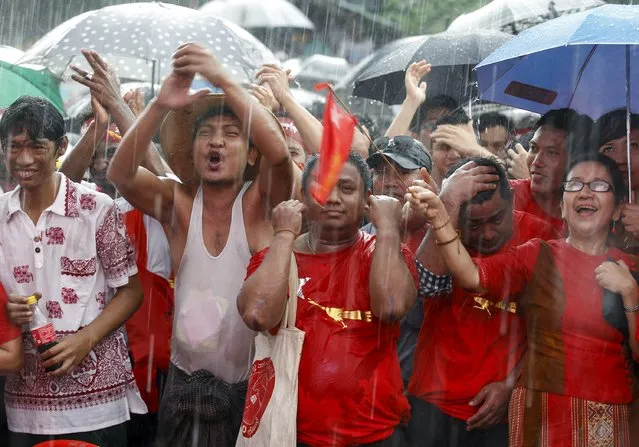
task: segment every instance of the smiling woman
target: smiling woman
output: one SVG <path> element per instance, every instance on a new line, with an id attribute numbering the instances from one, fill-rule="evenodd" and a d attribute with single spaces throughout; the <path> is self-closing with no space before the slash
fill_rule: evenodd
<path id="1" fill-rule="evenodd" d="M 639 342 L 637 336 L 639 289 L 630 271 L 633 258 L 607 244 L 613 219 L 618 218 L 624 190 L 620 172 L 614 160 L 597 153 L 587 153 L 571 161 L 563 188 L 561 210 L 568 227 L 568 239 L 546 242 L 536 239 L 497 255 L 472 260 L 460 242 L 455 243 L 458 237 L 439 198 L 426 192 L 424 200 L 428 205 L 430 219 L 438 242 L 441 255 L 458 283 L 465 288 L 483 292 L 497 299 L 505 297 L 521 302 L 526 323 L 528 349 L 524 362 L 524 370 L 510 404 L 510 445 L 528 445 L 530 438 L 552 446 L 593 445 L 599 441 L 602 445 L 630 446 L 628 427 L 632 388 L 627 379 L 630 375 L 630 355 L 639 359 Z M 624 317 L 611 319 L 607 311 L 610 299 Z M 593 413 L 606 416 L 594 418 Z"/>

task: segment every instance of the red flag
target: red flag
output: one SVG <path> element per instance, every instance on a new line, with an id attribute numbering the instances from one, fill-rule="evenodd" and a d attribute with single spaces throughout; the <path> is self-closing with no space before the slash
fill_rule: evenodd
<path id="1" fill-rule="evenodd" d="M 347 159 L 351 148 L 356 122 L 356 118 L 342 110 L 335 102 L 334 96 L 331 89 L 327 97 L 323 119 L 323 132 L 319 158 L 319 167 L 315 182 L 310 191 L 311 196 L 321 205 L 325 204 L 329 195 L 336 184 L 344 164 Z M 322 88 L 327 87 L 323 84 Z"/>

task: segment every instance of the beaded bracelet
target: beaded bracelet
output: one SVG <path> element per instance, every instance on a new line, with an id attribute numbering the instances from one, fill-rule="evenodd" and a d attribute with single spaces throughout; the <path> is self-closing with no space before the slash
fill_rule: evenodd
<path id="1" fill-rule="evenodd" d="M 627 313 L 634 313 L 638 311 L 639 311 L 639 304 L 634 305 L 629 307 L 624 306 L 624 311 Z"/>

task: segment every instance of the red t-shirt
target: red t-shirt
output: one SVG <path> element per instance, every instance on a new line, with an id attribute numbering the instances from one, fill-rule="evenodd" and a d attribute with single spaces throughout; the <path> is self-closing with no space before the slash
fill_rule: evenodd
<path id="1" fill-rule="evenodd" d="M 8 297 L 1 283 L 0 285 L 0 345 L 1 345 L 15 339 L 21 335 L 21 332 L 19 328 L 11 323 L 6 307 L 8 301 Z"/>
<path id="2" fill-rule="evenodd" d="M 563 219 L 550 216 L 540 207 L 534 199 L 531 189 L 531 179 L 524 179 L 522 180 L 510 180 L 509 183 L 513 193 L 514 204 L 514 209 L 528 213 L 551 224 L 556 229 L 556 237 L 563 237 L 565 234 L 565 223 Z"/>
<path id="3" fill-rule="evenodd" d="M 427 298 L 424 304 L 424 318 L 416 348 L 414 371 L 409 384 L 409 393 L 436 406 L 445 413 L 457 419 L 466 420 L 475 414 L 480 407 L 472 407 L 468 404 L 485 385 L 504 380 L 523 356 L 526 346 L 524 323 L 514 311 L 517 304 L 501 302 L 498 308 L 490 297 L 470 292 L 455 286 L 450 296 Z M 500 252 L 538 237 L 548 240 L 554 236 L 554 229 L 547 223 L 527 213 L 513 211 L 513 236 Z"/>
<path id="4" fill-rule="evenodd" d="M 623 350 L 623 334 L 607 322 L 603 315 L 603 288 L 598 285 L 594 272 L 599 265 L 610 258 L 623 261 L 634 267 L 633 257 L 611 247 L 605 255 L 591 256 L 576 249 L 562 239 L 549 242 L 554 261 L 563 281 L 565 297 L 565 306 L 562 316 L 561 330 L 565 360 L 564 395 L 592 401 L 622 404 L 632 402 L 632 393 L 629 381 L 630 374 L 628 362 Z M 490 257 L 475 260 L 479 270 L 481 286 L 492 296 L 501 295 L 506 287 L 511 296 L 520 295 L 532 275 L 540 249 L 541 240 L 535 239 L 527 243 Z M 503 281 L 507 276 L 510 281 Z M 529 311 L 534 312 L 534 306 Z"/>
<path id="5" fill-rule="evenodd" d="M 299 368 L 297 435 L 299 442 L 316 446 L 346 446 L 372 443 L 388 438 L 399 423 L 408 419 L 410 412 L 408 401 L 404 395 L 396 344 L 399 333 L 399 323 L 385 324 L 370 313 L 369 279 L 375 244 L 375 236 L 361 232 L 356 244 L 335 253 L 311 254 L 296 253 L 299 282 L 296 326 L 306 333 Z M 328 316 L 326 308 L 336 308 L 348 311 L 359 311 L 366 316 L 363 320 L 347 319 L 339 322 Z M 254 255 L 248 267 L 248 277 L 255 271 L 265 258 L 268 248 Z M 402 253 L 417 284 L 417 276 L 413 254 L 403 246 Z"/>

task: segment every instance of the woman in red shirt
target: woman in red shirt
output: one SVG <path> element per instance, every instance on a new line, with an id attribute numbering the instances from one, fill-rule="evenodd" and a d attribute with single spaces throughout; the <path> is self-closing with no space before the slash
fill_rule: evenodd
<path id="1" fill-rule="evenodd" d="M 510 403 L 510 445 L 519 447 L 546 445 L 556 447 L 603 445 L 630 446 L 629 409 L 633 399 L 633 378 L 630 355 L 639 359 L 639 340 L 636 333 L 639 317 L 639 289 L 627 265 L 633 265 L 631 257 L 608 245 L 611 222 L 619 217 L 624 188 L 620 173 L 614 161 L 599 154 L 585 154 L 572 161 L 563 189 L 562 214 L 568 226 L 568 238 L 547 243 L 537 239 L 494 256 L 473 260 L 464 248 L 439 198 L 428 191 L 420 190 L 414 204 L 425 212 L 433 225 L 440 252 L 458 284 L 462 287 L 495 295 L 506 293 L 519 298 L 527 326 L 528 346 L 524 370 Z M 625 313 L 625 324 L 612 323 L 604 308 L 604 295 L 612 292 Z"/>

